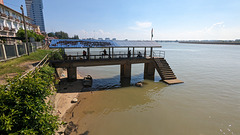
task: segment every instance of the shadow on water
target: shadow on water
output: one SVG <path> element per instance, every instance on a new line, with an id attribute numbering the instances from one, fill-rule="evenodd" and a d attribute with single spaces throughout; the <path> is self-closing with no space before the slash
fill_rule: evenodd
<path id="1" fill-rule="evenodd" d="M 59 93 L 69 93 L 86 92 L 95 91 L 108 90 L 112 89 L 111 90 L 119 88 L 121 88 L 120 77 L 120 75 L 117 75 L 111 78 L 104 78 L 94 79 L 93 77 L 93 82 L 92 87 L 85 87 L 82 85 L 83 81 L 83 79 L 79 79 L 75 81 L 68 81 L 67 78 L 61 79 L 58 85 L 56 86 L 58 94 Z M 132 76 L 131 81 L 131 82 L 130 86 L 134 86 L 136 82 L 144 81 L 143 77 L 143 73 L 141 74 Z"/>

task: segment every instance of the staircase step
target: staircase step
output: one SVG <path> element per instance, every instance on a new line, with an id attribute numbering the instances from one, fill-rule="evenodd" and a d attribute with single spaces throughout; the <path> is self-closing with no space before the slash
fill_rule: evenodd
<path id="1" fill-rule="evenodd" d="M 172 71 L 172 69 L 170 68 L 160 68 L 161 71 Z"/>
<path id="2" fill-rule="evenodd" d="M 163 73 L 163 75 L 176 75 L 173 73 Z"/>
<path id="3" fill-rule="evenodd" d="M 164 77 L 163 80 L 177 79 L 176 78 L 176 77 Z"/>
<path id="4" fill-rule="evenodd" d="M 166 77 L 176 77 L 175 74 L 169 75 L 164 74 L 161 76 Z"/>

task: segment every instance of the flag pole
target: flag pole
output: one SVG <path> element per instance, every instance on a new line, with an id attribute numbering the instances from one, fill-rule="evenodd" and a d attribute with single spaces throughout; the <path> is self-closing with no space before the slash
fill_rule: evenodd
<path id="1" fill-rule="evenodd" d="M 153 29 L 152 27 L 151 34 L 151 40 L 152 42 L 153 34 Z"/>

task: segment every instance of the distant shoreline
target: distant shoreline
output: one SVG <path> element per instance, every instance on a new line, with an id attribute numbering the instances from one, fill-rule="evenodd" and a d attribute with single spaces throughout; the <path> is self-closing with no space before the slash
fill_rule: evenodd
<path id="1" fill-rule="evenodd" d="M 240 45 L 240 42 L 211 42 L 197 41 L 179 41 L 179 43 L 183 43 L 194 44 L 218 44 L 225 45 L 223 44 L 228 45 Z"/>

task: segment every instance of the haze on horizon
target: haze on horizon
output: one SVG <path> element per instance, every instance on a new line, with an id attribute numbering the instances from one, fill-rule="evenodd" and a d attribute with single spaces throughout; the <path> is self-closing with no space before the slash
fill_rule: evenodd
<path id="1" fill-rule="evenodd" d="M 130 39 L 149 40 L 150 38 L 151 29 L 154 29 L 154 39 L 157 40 L 229 40 L 240 39 L 240 1 L 238 0 L 193 0 L 140 0 L 136 2 L 135 0 L 120 0 L 116 1 L 108 0 L 90 0 L 86 1 L 80 0 L 73 0 L 69 1 L 63 0 L 43 0 L 44 8 L 44 16 L 46 32 L 51 32 L 62 31 L 67 32 L 70 36 L 79 35 L 79 38 L 105 38 Z M 25 5 L 25 0 L 18 1 L 14 0 L 4 0 L 5 5 L 15 10 L 20 12 L 20 5 Z"/>

